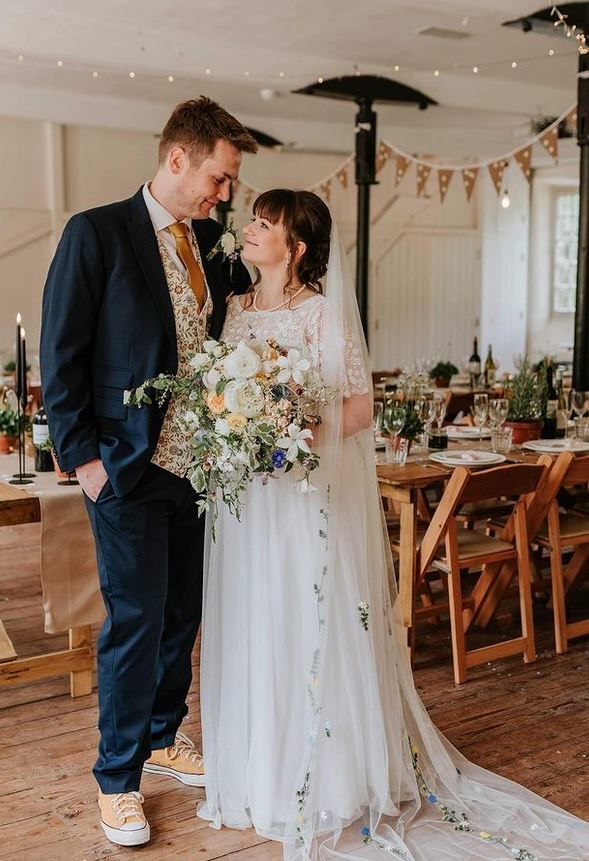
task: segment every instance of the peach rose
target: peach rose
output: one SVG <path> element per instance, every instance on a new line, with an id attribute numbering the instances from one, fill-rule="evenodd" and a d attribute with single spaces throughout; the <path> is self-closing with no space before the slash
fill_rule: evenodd
<path id="1" fill-rule="evenodd" d="M 210 411 L 215 415 L 218 415 L 224 412 L 225 408 L 225 403 L 224 394 L 217 395 L 214 391 L 210 391 L 207 396 L 206 401 Z"/>
<path id="2" fill-rule="evenodd" d="M 239 413 L 232 413 L 226 416 L 226 420 L 229 425 L 232 429 L 236 429 L 243 428 L 247 425 L 247 418 L 243 414 Z"/>

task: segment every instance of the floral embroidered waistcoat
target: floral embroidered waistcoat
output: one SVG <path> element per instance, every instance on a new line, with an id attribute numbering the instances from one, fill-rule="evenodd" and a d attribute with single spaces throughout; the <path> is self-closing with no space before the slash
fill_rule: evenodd
<path id="1" fill-rule="evenodd" d="M 179 270 L 164 247 L 162 242 L 158 239 L 159 248 L 165 275 L 168 286 L 174 314 L 177 342 L 178 364 L 177 376 L 185 376 L 190 369 L 189 361 L 195 353 L 200 351 L 207 334 L 207 322 L 212 310 L 212 303 L 209 289 L 207 284 L 207 298 L 204 308 L 199 312 L 194 294 L 186 278 Z M 171 400 L 164 419 L 157 446 L 151 462 L 178 476 L 184 476 L 191 461 L 190 446 L 185 434 L 180 431 L 178 422 L 181 412 L 185 407 L 176 400 Z M 202 269 L 200 258 L 198 262 Z"/>

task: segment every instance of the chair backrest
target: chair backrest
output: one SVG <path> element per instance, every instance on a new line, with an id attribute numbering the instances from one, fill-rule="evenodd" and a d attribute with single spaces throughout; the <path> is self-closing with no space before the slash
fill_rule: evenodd
<path id="1" fill-rule="evenodd" d="M 585 484 L 589 483 L 589 455 L 582 457 L 572 457 L 563 482 L 564 487 L 569 487 L 580 484 Z"/>
<path id="2" fill-rule="evenodd" d="M 447 531 L 450 520 L 456 513 L 459 507 L 468 502 L 476 502 L 503 496 L 514 496 L 522 497 L 534 492 L 545 476 L 547 468 L 547 463 L 521 464 L 506 465 L 473 473 L 463 466 L 455 469 L 447 484 L 446 488 L 432 518 L 422 542 L 420 552 L 420 572 L 423 573 L 429 565 L 441 540 Z"/>
<path id="3" fill-rule="evenodd" d="M 505 496 L 519 496 L 533 492 L 536 488 L 545 470 L 544 465 L 534 464 L 512 464 L 481 471 L 471 472 L 460 494 L 459 500 L 460 504 L 475 502 Z"/>

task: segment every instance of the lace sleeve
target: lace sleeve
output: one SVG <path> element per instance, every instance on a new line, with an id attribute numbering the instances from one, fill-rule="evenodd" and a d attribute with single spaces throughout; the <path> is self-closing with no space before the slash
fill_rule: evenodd
<path id="1" fill-rule="evenodd" d="M 366 367 L 361 346 L 351 330 L 346 330 L 344 346 L 344 365 L 342 377 L 342 394 L 344 398 L 354 395 L 367 394 L 370 390 L 371 382 Z M 321 368 L 321 354 L 322 332 L 327 307 L 325 301 L 317 301 L 307 321 L 305 339 L 311 355 L 311 359 L 316 366 Z"/>

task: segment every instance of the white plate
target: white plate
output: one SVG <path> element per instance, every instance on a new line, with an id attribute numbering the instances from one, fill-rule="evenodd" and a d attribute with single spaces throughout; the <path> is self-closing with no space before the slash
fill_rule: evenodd
<path id="1" fill-rule="evenodd" d="M 480 432 L 479 428 L 470 426 L 460 426 L 450 425 L 446 427 L 449 439 L 479 439 Z M 482 434 L 482 438 L 488 438 L 492 435 L 489 429 L 483 429 Z"/>
<path id="2" fill-rule="evenodd" d="M 441 464 L 451 466 L 465 466 L 471 468 L 479 468 L 494 465 L 505 462 L 506 458 L 503 454 L 479 450 L 467 450 L 460 452 L 438 452 L 430 455 L 429 459 Z"/>
<path id="3" fill-rule="evenodd" d="M 544 452 L 551 453 L 564 451 L 581 452 L 589 452 L 589 442 L 584 441 L 573 438 L 566 439 L 538 440 L 529 441 L 522 444 L 522 448 L 536 452 Z"/>

